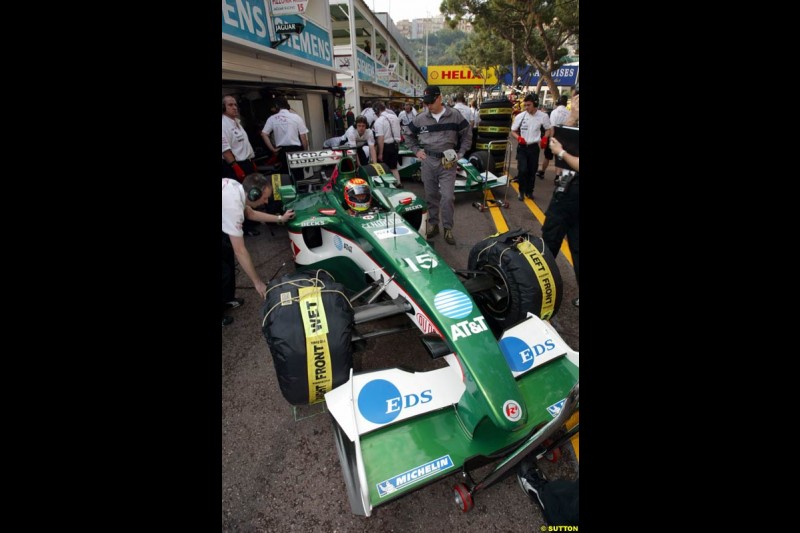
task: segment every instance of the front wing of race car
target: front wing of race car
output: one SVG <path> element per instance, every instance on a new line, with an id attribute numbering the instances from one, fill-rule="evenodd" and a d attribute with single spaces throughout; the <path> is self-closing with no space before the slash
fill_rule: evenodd
<path id="1" fill-rule="evenodd" d="M 437 480 L 458 472 L 469 460 L 481 457 L 499 461 L 498 468 L 517 462 L 559 429 L 574 411 L 575 405 L 562 412 L 560 407 L 578 380 L 578 353 L 571 350 L 550 325 L 532 315 L 527 320 L 505 333 L 499 343 L 509 363 L 505 370 L 516 375 L 516 381 L 528 413 L 527 423 L 513 431 L 501 431 L 486 419 L 471 433 L 460 419 L 459 402 L 467 388 L 456 367 L 450 366 L 432 371 L 411 373 L 396 369 L 353 375 L 350 381 L 326 394 L 326 404 L 336 420 L 337 444 L 352 512 L 369 517 L 372 509 Z M 536 362 L 522 370 L 526 359 Z"/>

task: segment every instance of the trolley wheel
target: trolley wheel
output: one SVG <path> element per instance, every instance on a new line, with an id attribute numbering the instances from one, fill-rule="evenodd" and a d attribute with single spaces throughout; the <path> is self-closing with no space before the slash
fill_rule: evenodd
<path id="1" fill-rule="evenodd" d="M 551 462 L 555 463 L 556 462 L 560 459 L 561 455 L 561 453 L 560 448 L 556 447 L 545 455 L 545 458 Z"/>
<path id="2" fill-rule="evenodd" d="M 456 506 L 463 512 L 468 512 L 475 506 L 471 495 L 466 485 L 462 483 L 456 483 L 453 488 L 453 495 Z"/>
<path id="3" fill-rule="evenodd" d="M 480 212 L 484 212 L 486 208 L 485 208 L 484 204 L 480 204 L 479 206 L 479 210 Z"/>

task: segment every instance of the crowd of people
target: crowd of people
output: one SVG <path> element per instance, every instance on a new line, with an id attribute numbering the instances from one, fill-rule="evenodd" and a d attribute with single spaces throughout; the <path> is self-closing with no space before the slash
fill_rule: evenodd
<path id="1" fill-rule="evenodd" d="M 405 102 L 402 110 L 379 100 L 365 102 L 358 115 L 354 115 L 353 123 L 336 142 L 357 147 L 358 165 L 381 163 L 394 175 L 398 189 L 404 187 L 398 169 L 398 151 L 401 140 L 420 162 L 424 196 L 428 206 L 428 224 L 424 235 L 431 241 L 442 231 L 444 241 L 452 246 L 456 243 L 453 231 L 455 224 L 455 184 L 458 161 L 473 148 L 480 117 L 478 106 L 474 100 L 468 105 L 464 93 L 458 92 L 446 105 L 440 87 L 432 85 L 423 90 L 421 111 L 409 102 Z M 563 239 L 567 238 L 577 281 L 579 278 L 579 186 L 578 157 L 567 152 L 554 134 L 556 127 L 578 125 L 579 94 L 575 86 L 571 95 L 571 107 L 567 109 L 569 98 L 564 94 L 555 101 L 557 105 L 549 115 L 540 109 L 538 97 L 530 93 L 522 99 L 521 111 L 512 118 L 510 139 L 516 141 L 518 200 L 533 199 L 536 178 L 543 179 L 550 161 L 557 159 L 555 190 L 547 210 L 542 232 L 543 239 L 554 256 L 558 255 Z M 235 97 L 228 95 L 223 98 L 222 131 L 222 177 L 243 184 L 245 177 L 257 174 L 252 146 L 238 116 L 238 107 Z M 308 129 L 302 117 L 292 110 L 286 98 L 279 96 L 274 99 L 275 112 L 267 119 L 260 134 L 265 146 L 284 169 L 288 169 L 288 153 L 309 149 Z M 242 235 L 258 235 L 258 223 L 273 221 L 259 216 L 243 216 L 241 222 Z M 303 169 L 291 169 L 294 181 L 303 180 Z M 236 306 L 234 300 L 225 295 L 224 304 L 229 308 Z M 579 297 L 572 304 L 579 306 Z M 253 213 L 259 208 L 250 206 Z"/>

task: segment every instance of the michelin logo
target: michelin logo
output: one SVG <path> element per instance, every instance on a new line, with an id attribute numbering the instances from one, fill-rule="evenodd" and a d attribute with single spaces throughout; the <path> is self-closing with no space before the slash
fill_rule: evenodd
<path id="1" fill-rule="evenodd" d="M 548 407 L 547 408 L 548 413 L 554 418 L 559 414 L 562 409 L 565 402 L 565 399 L 563 399 L 558 402 Z"/>
<path id="2" fill-rule="evenodd" d="M 434 460 L 399 474 L 377 484 L 378 493 L 380 498 L 388 495 L 396 491 L 417 483 L 425 479 L 436 475 L 454 466 L 449 454 Z"/>

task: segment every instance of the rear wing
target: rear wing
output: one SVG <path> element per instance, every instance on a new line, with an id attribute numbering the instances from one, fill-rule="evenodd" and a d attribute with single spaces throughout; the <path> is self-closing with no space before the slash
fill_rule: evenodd
<path id="1" fill-rule="evenodd" d="M 356 148 L 349 148 L 345 150 L 335 150 L 329 149 L 317 151 L 304 151 L 290 152 L 286 154 L 288 165 L 290 169 L 305 168 L 319 166 L 335 166 L 345 156 L 356 158 Z"/>

